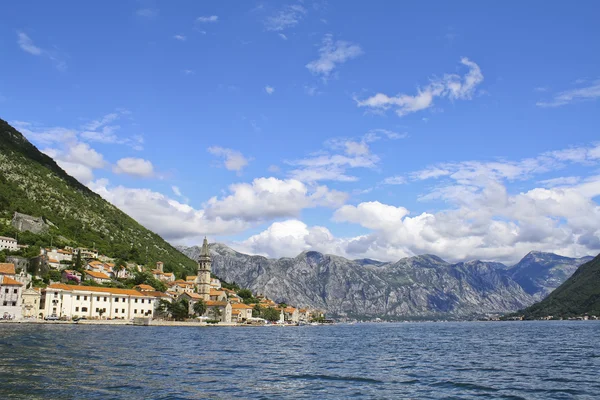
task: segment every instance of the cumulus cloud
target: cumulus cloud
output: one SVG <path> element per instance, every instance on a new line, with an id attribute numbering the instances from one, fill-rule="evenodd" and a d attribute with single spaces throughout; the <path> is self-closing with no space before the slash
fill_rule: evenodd
<path id="1" fill-rule="evenodd" d="M 174 35 L 173 38 L 179 41 L 186 41 L 187 39 L 188 38 L 184 35 L 176 34 L 178 35 Z"/>
<path id="2" fill-rule="evenodd" d="M 212 218 L 207 218 L 203 210 L 199 210 L 170 198 L 161 193 L 141 188 L 129 188 L 121 186 L 111 186 L 107 179 L 100 179 L 88 184 L 90 188 L 117 207 L 135 219 L 144 226 L 160 235 L 167 240 L 180 243 L 199 243 L 204 235 L 227 235 L 241 232 L 251 227 L 248 223 L 239 219 L 234 219 L 226 221 L 218 217 Z"/>
<path id="3" fill-rule="evenodd" d="M 117 174 L 125 174 L 138 177 L 150 177 L 154 176 L 154 168 L 151 162 L 147 160 L 139 158 L 123 158 L 118 160 L 116 164 L 113 168 L 113 172 Z"/>
<path id="4" fill-rule="evenodd" d="M 334 250 L 331 244 L 335 239 L 327 228 L 318 226 L 313 227 L 309 227 L 300 220 L 292 219 L 274 223 L 261 233 L 252 236 L 242 242 L 234 243 L 233 246 L 239 251 L 262 255 L 268 257 L 294 257 L 303 251 L 310 250 L 323 251 L 321 252 L 330 253 Z"/>
<path id="5" fill-rule="evenodd" d="M 249 163 L 251 159 L 245 157 L 241 152 L 234 150 L 217 146 L 213 146 L 208 148 L 208 152 L 216 156 L 220 157 L 224 159 L 224 165 L 226 169 L 232 171 L 241 172 Z"/>
<path id="6" fill-rule="evenodd" d="M 205 205 L 206 215 L 210 217 L 217 217 L 227 220 L 239 218 L 248 221 L 263 221 L 276 218 L 291 217 L 297 217 L 303 209 L 317 207 L 336 207 L 344 203 L 347 198 L 347 194 L 321 186 L 308 186 L 297 180 L 292 179 L 282 180 L 272 177 L 255 179 L 250 183 L 239 183 L 230 185 L 229 190 L 231 194 L 223 198 L 212 197 Z"/>
<path id="7" fill-rule="evenodd" d="M 305 8 L 298 4 L 296 5 L 290 5 L 286 6 L 273 15 L 265 19 L 264 25 L 267 30 L 272 31 L 279 32 L 295 26 L 303 19 L 307 12 Z M 284 34 L 281 38 L 287 39 Z"/>
<path id="8" fill-rule="evenodd" d="M 265 86 L 265 92 L 270 95 L 274 93 L 275 89 L 271 86 Z"/>
<path id="9" fill-rule="evenodd" d="M 61 149 L 53 148 L 47 148 L 41 151 L 53 158 L 63 170 L 81 182 L 86 184 L 94 179 L 93 169 L 103 168 L 106 163 L 102 155 L 85 143 L 73 141 L 65 143 Z"/>
<path id="10" fill-rule="evenodd" d="M 470 69 L 463 77 L 455 74 L 446 74 L 441 78 L 432 79 L 428 85 L 422 88 L 418 88 L 416 95 L 400 94 L 393 96 L 389 96 L 383 93 L 378 93 L 370 97 L 363 100 L 355 99 L 358 107 L 366 107 L 373 110 L 384 111 L 391 108 L 395 109 L 397 115 L 402 116 L 430 108 L 434 103 L 435 97 L 446 98 L 453 100 L 467 100 L 473 97 L 476 88 L 484 79 L 482 72 L 477 64 L 465 57 L 461 59 L 461 63 Z"/>
<path id="11" fill-rule="evenodd" d="M 306 67 L 309 71 L 315 75 L 319 75 L 326 80 L 337 66 L 346 62 L 363 54 L 363 51 L 359 45 L 350 42 L 338 40 L 334 42 L 332 34 L 327 34 L 323 39 L 319 52 L 320 56 L 319 58 L 307 64 Z"/>
<path id="12" fill-rule="evenodd" d="M 553 98 L 547 101 L 540 101 L 535 104 L 539 107 L 557 107 L 562 106 L 576 102 L 594 100 L 600 97 L 600 80 L 596 80 L 588 86 L 564 91 L 558 93 L 553 96 Z"/>

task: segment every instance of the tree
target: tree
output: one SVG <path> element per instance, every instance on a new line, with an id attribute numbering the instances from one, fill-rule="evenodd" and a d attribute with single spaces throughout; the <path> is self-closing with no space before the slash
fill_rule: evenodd
<path id="1" fill-rule="evenodd" d="M 50 270 L 48 273 L 48 277 L 51 281 L 55 282 L 59 282 L 61 279 L 61 273 L 58 271 L 54 270 Z"/>
<path id="2" fill-rule="evenodd" d="M 173 318 L 179 321 L 181 321 L 189 317 L 189 303 L 187 299 L 181 299 L 172 303 L 171 304 L 170 314 Z"/>
<path id="3" fill-rule="evenodd" d="M 263 311 L 263 308 L 259 305 L 261 304 L 256 304 L 253 310 L 252 311 L 252 317 L 260 317 Z"/>
<path id="4" fill-rule="evenodd" d="M 248 299 L 253 297 L 253 296 L 252 292 L 248 289 L 242 289 L 238 291 L 237 294 L 239 296 L 243 299 Z"/>
<path id="5" fill-rule="evenodd" d="M 201 316 L 205 314 L 207 309 L 206 304 L 202 299 L 199 299 L 193 306 L 194 313 L 198 316 Z"/>
<path id="6" fill-rule="evenodd" d="M 213 308 L 212 306 L 211 312 L 215 320 L 220 320 L 221 315 L 222 317 L 222 312 L 220 308 L 221 307 L 215 306 Z"/>
<path id="7" fill-rule="evenodd" d="M 159 302 L 157 309 L 157 312 L 160 314 L 164 316 L 169 314 L 169 310 L 170 308 L 171 302 L 168 301 L 164 299 L 160 299 Z"/>
<path id="8" fill-rule="evenodd" d="M 78 251 L 76 257 L 74 265 L 74 269 L 78 271 L 82 270 L 83 266 L 83 262 L 81 257 L 81 253 L 82 252 Z"/>
<path id="9" fill-rule="evenodd" d="M 278 321 L 280 317 L 280 312 L 277 310 L 273 308 L 266 308 L 262 313 L 263 318 L 272 322 Z"/>
<path id="10" fill-rule="evenodd" d="M 98 313 L 100 317 L 101 319 L 102 317 L 102 316 L 105 312 L 107 310 L 103 309 L 99 309 L 98 312 Z"/>

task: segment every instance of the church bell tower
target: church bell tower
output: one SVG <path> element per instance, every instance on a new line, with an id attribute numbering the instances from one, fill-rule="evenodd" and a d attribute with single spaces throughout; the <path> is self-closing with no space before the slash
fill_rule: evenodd
<path id="1" fill-rule="evenodd" d="M 204 301 L 210 300 L 211 266 L 211 259 L 210 252 L 207 240 L 205 236 L 199 258 L 198 259 L 198 266 L 197 289 L 198 293 L 203 297 Z"/>

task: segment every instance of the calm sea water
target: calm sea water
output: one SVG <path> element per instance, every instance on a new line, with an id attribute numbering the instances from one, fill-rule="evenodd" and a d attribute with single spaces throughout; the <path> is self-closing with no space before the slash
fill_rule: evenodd
<path id="1" fill-rule="evenodd" d="M 596 399 L 600 398 L 600 321 L 579 322 L 435 323 L 373 324 L 296 327 L 226 328 L 73 326 L 0 324 L 0 398 L 55 399 L 244 399 L 334 399 L 357 398 L 378 399 L 417 398 Z"/>

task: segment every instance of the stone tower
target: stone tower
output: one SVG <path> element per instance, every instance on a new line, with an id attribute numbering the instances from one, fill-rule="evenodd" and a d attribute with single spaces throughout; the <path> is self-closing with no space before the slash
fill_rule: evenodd
<path id="1" fill-rule="evenodd" d="M 204 301 L 210 300 L 211 266 L 211 259 L 210 252 L 207 240 L 205 236 L 202 247 L 198 261 L 198 275 L 196 284 L 198 293 L 203 297 Z"/>

